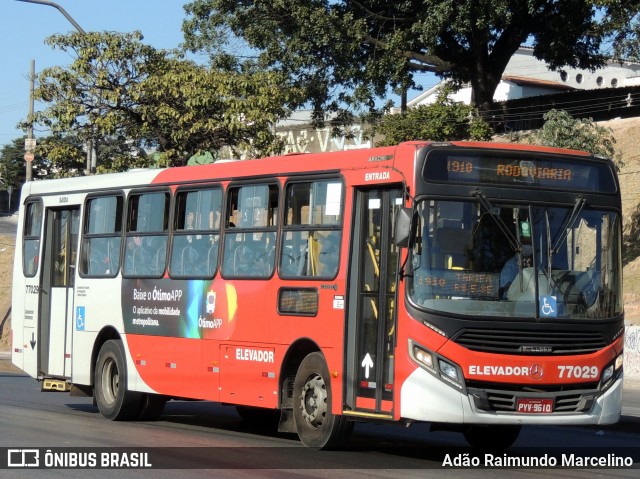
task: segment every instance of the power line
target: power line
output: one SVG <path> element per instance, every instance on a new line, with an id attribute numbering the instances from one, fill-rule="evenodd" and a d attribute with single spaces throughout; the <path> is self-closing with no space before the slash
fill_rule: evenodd
<path id="1" fill-rule="evenodd" d="M 0 106 L 0 113 L 11 112 L 25 109 L 28 105 L 28 101 L 25 101 L 17 103 L 8 105 Z"/>

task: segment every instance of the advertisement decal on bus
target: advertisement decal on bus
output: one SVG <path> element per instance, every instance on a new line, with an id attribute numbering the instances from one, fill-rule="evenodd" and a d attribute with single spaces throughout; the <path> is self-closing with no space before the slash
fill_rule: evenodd
<path id="1" fill-rule="evenodd" d="M 122 314 L 126 333 L 187 338 L 216 339 L 230 339 L 236 326 L 237 294 L 234 286 L 229 283 L 223 284 L 208 280 L 125 279 L 122 283 Z"/>

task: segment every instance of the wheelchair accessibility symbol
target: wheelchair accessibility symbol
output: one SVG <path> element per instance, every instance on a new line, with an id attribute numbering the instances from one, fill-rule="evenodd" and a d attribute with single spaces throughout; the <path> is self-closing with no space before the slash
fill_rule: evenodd
<path id="1" fill-rule="evenodd" d="M 85 329 L 85 307 L 83 306 L 77 306 L 76 309 L 76 330 L 80 331 L 84 331 Z"/>
<path id="2" fill-rule="evenodd" d="M 557 317 L 557 304 L 556 297 L 548 295 L 549 296 L 542 296 L 540 299 L 540 316 L 547 317 Z"/>

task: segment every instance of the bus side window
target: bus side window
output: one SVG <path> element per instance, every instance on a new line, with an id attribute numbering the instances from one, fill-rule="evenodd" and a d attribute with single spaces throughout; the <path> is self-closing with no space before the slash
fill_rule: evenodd
<path id="1" fill-rule="evenodd" d="M 278 186 L 274 184 L 251 184 L 230 189 L 225 222 L 226 231 L 223 254 L 222 273 L 224 277 L 236 277 L 267 278 L 271 276 L 275 267 L 275 248 L 278 212 L 279 190 Z"/>
<path id="2" fill-rule="evenodd" d="M 128 208 L 126 242 L 126 249 L 123 268 L 125 275 L 144 277 L 160 277 L 164 274 L 167 255 L 168 233 L 168 220 L 170 197 L 168 192 L 162 191 L 149 191 L 149 192 L 130 194 Z"/>
<path id="3" fill-rule="evenodd" d="M 169 272 L 172 277 L 193 277 L 212 278 L 217 268 L 220 218 L 221 214 L 222 194 L 221 188 L 215 187 L 189 191 L 177 191 L 174 214 L 173 235 Z"/>
<path id="4" fill-rule="evenodd" d="M 123 198 L 120 194 L 89 198 L 86 203 L 80 258 L 80 275 L 91 277 L 114 277 L 118 272 L 120 265 L 120 257 L 122 226 Z"/>
<path id="5" fill-rule="evenodd" d="M 26 205 L 25 224 L 23 234 L 23 265 L 24 275 L 28 277 L 34 277 L 38 270 L 41 231 L 43 210 L 42 203 L 38 202 L 31 202 Z"/>
<path id="6" fill-rule="evenodd" d="M 291 183 L 287 185 L 286 194 L 284 236 L 281 247 L 279 270 L 282 277 L 307 277 L 334 278 L 338 270 L 342 220 L 341 212 L 342 192 L 342 183 L 336 180 L 321 180 L 319 181 Z"/>
<path id="7" fill-rule="evenodd" d="M 340 235 L 338 231 L 333 231 L 324 236 L 321 242 L 321 248 L 319 252 L 319 264 L 321 269 L 319 272 L 321 276 L 332 277 L 337 273 L 339 257 L 339 247 Z"/>

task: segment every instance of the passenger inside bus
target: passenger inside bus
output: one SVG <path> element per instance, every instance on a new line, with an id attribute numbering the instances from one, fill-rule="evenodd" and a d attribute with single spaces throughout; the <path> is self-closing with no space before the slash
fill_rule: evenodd
<path id="1" fill-rule="evenodd" d="M 234 250 L 233 269 L 234 275 L 243 276 L 248 276 L 257 275 L 256 260 L 256 254 L 253 249 L 245 244 L 241 244 Z"/>
<path id="2" fill-rule="evenodd" d="M 180 254 L 181 274 L 186 275 L 192 275 L 199 274 L 199 267 L 202 262 L 199 245 L 200 241 L 199 235 L 189 234 L 181 238 L 183 244 Z M 196 213 L 193 211 L 187 211 L 185 217 L 184 230 L 194 230 L 196 227 L 196 221 L 195 223 Z"/>
<path id="3" fill-rule="evenodd" d="M 322 243 L 322 247 L 319 253 L 319 262 L 321 266 L 320 276 L 333 277 L 337 273 L 339 254 L 339 232 L 333 231 L 328 234 Z"/>
<path id="4" fill-rule="evenodd" d="M 117 255 L 119 252 L 119 238 L 92 238 L 84 249 L 85 252 L 88 256 L 88 263 L 84 270 L 90 275 L 109 275 L 113 272 L 117 271 L 118 265 Z"/>
<path id="5" fill-rule="evenodd" d="M 134 250 L 133 255 L 134 273 L 141 275 L 156 275 L 161 273 L 164 268 L 166 253 L 166 237 L 156 236 L 146 236 L 139 239 L 141 243 L 140 246 Z"/>

